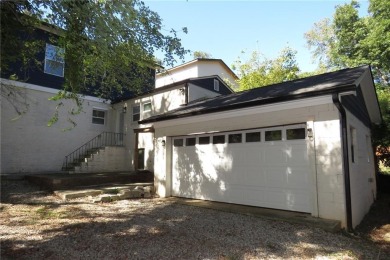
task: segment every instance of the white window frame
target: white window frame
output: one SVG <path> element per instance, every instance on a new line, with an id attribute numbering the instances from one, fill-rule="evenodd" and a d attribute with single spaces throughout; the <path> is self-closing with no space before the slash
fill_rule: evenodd
<path id="1" fill-rule="evenodd" d="M 92 123 L 98 125 L 105 125 L 106 121 L 106 110 L 95 108 L 93 108 L 92 113 Z M 99 116 L 95 116 L 94 113 L 94 111 L 102 112 L 104 113 L 103 117 Z M 94 118 L 95 119 L 103 120 L 103 123 L 94 122 Z"/>
<path id="2" fill-rule="evenodd" d="M 44 73 L 60 77 L 64 77 L 65 60 L 64 59 L 64 49 L 54 45 L 46 43 L 45 53 L 44 68 Z M 52 73 L 49 71 L 50 65 L 50 63 L 56 63 L 59 65 L 57 66 L 62 66 L 61 74 L 60 75 L 58 74 Z"/>
<path id="3" fill-rule="evenodd" d="M 152 110 L 152 104 L 149 100 L 148 102 L 143 103 L 143 113 L 151 112 Z M 150 109 L 146 110 L 145 107 L 146 105 L 150 105 Z"/>

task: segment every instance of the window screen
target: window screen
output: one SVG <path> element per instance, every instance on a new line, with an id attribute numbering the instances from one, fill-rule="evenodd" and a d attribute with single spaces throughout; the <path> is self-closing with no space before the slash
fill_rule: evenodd
<path id="1" fill-rule="evenodd" d="M 295 129 L 288 129 L 286 130 L 286 134 L 287 140 L 305 139 L 306 137 L 306 132 L 305 128 L 297 128 Z"/>
<path id="2" fill-rule="evenodd" d="M 183 139 L 174 139 L 174 147 L 182 147 L 184 142 L 183 143 Z"/>
<path id="3" fill-rule="evenodd" d="M 199 137 L 199 144 L 202 145 L 209 144 L 210 142 L 210 138 L 209 136 L 205 136 L 203 137 Z"/>
<path id="4" fill-rule="evenodd" d="M 228 138 L 228 142 L 231 143 L 241 143 L 242 141 L 242 134 L 240 133 L 238 134 L 229 134 Z"/>
<path id="5" fill-rule="evenodd" d="M 99 124 L 104 125 L 105 121 L 105 111 L 99 110 L 95 110 L 94 108 L 92 118 L 92 123 L 97 124 Z"/>
<path id="6" fill-rule="evenodd" d="M 261 140 L 261 132 L 249 132 L 251 133 L 246 133 L 246 142 L 260 142 Z"/>
<path id="7" fill-rule="evenodd" d="M 265 131 L 265 141 L 275 141 L 282 140 L 282 131 L 280 130 L 274 130 L 272 131 Z"/>
<path id="8" fill-rule="evenodd" d="M 213 144 L 220 144 L 225 143 L 225 135 L 217 135 L 213 136 Z"/>
<path id="9" fill-rule="evenodd" d="M 194 137 L 192 138 L 186 138 L 186 146 L 195 146 L 196 142 L 196 138 Z"/>

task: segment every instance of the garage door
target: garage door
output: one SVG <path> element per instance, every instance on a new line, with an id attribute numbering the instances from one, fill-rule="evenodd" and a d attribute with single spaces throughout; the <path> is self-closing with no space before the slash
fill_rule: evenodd
<path id="1" fill-rule="evenodd" d="M 303 212 L 311 212 L 310 173 L 306 128 L 304 124 L 298 125 L 260 129 L 187 136 L 174 137 L 172 151 L 172 195 L 174 196 L 264 207 Z"/>

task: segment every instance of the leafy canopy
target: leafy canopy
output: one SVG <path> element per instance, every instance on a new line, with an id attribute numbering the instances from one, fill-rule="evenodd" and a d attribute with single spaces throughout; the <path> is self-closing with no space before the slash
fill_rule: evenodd
<path id="1" fill-rule="evenodd" d="M 390 1 L 376 0 L 370 0 L 368 12 L 369 16 L 360 17 L 358 12 L 359 6 L 358 1 L 352 1 L 348 4 L 337 6 L 332 20 L 326 19 L 314 24 L 314 27 L 308 32 L 305 35 L 309 49 L 312 49 L 313 59 L 317 60 L 322 68 L 329 70 L 348 67 L 352 67 L 365 64 L 371 64 L 383 120 L 382 124 L 373 128 L 373 144 L 377 149 L 379 155 L 379 159 L 386 165 L 390 166 L 390 80 L 389 82 L 390 73 Z"/>
<path id="2" fill-rule="evenodd" d="M 175 30 L 167 30 L 163 28 L 162 21 L 158 14 L 149 9 L 142 1 L 136 0 L 119 1 L 101 0 L 82 0 L 78 1 L 68 0 L 59 1 L 45 0 L 25 0 L 21 1 L 1 1 L 2 18 L 1 31 L 2 37 L 8 33 L 7 39 L 2 40 L 2 44 L 9 42 L 23 44 L 19 33 L 15 28 L 21 29 L 44 21 L 58 28 L 57 32 L 61 35 L 56 44 L 65 49 L 65 90 L 74 94 L 84 92 L 89 88 L 93 90 L 95 95 L 104 98 L 111 98 L 111 93 L 121 93 L 126 90 L 137 91 L 142 89 L 146 78 L 150 78 L 151 68 L 155 68 L 156 64 L 153 54 L 157 49 L 165 53 L 163 65 L 171 66 L 176 62 L 176 58 L 182 59 L 188 51 L 183 48 Z M 1 65 L 6 64 L 10 61 L 17 59 L 17 51 L 12 51 L 11 45 L 6 45 L 2 50 Z M 31 51 L 19 59 L 26 59 L 25 64 L 29 66 L 37 51 L 29 48 L 22 49 Z M 58 97 L 66 97 L 65 91 Z M 182 32 L 187 33 L 187 29 L 183 27 Z"/>
<path id="3" fill-rule="evenodd" d="M 273 59 L 267 59 L 264 55 L 257 51 L 253 51 L 249 59 L 243 62 L 239 56 L 238 60 L 233 65 L 232 67 L 237 73 L 240 79 L 238 80 L 239 88 L 241 91 L 264 86 L 291 80 L 298 78 L 299 68 L 296 61 L 296 51 L 288 47 L 287 47 L 282 50 L 277 58 Z"/>

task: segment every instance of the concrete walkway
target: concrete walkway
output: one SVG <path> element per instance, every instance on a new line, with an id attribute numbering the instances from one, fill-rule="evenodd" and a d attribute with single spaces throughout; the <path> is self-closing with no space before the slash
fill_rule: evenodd
<path id="1" fill-rule="evenodd" d="M 200 200 L 181 198 L 171 197 L 166 199 L 177 203 L 187 205 L 200 207 L 223 211 L 233 213 L 243 214 L 256 217 L 269 219 L 274 220 L 278 220 L 306 225 L 323 229 L 323 230 L 331 232 L 337 232 L 341 230 L 341 225 L 340 221 L 323 219 L 314 217 L 307 213 L 294 212 L 288 211 L 264 208 L 233 204 Z"/>

